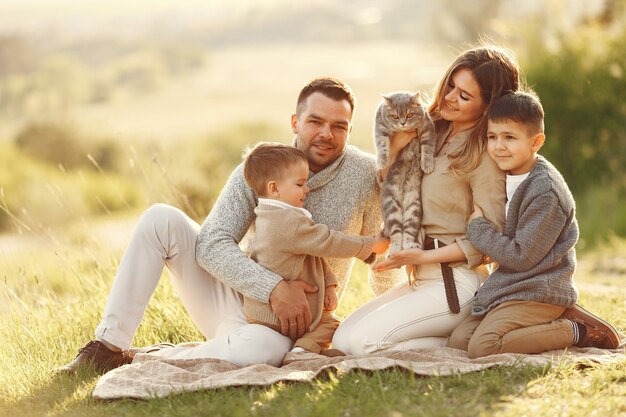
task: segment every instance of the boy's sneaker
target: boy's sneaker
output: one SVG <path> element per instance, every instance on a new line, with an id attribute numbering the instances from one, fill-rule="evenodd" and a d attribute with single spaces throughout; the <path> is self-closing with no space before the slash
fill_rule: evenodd
<path id="1" fill-rule="evenodd" d="M 79 349 L 78 354 L 71 362 L 55 370 L 60 373 L 74 373 L 80 369 L 92 369 L 101 374 L 105 373 L 113 369 L 132 362 L 132 358 L 128 355 L 127 351 L 116 352 L 111 350 L 98 340 L 92 340 L 86 344 L 83 348 Z"/>
<path id="2" fill-rule="evenodd" d="M 320 353 L 325 356 L 330 357 L 334 357 L 347 356 L 344 352 L 338 349 L 330 348 L 332 349 L 326 349 L 321 351 Z"/>
<path id="3" fill-rule="evenodd" d="M 311 360 L 320 359 L 328 359 L 328 357 L 326 356 L 307 351 L 301 351 L 297 352 L 287 352 L 284 357 L 281 366 L 284 366 L 295 362 Z"/>
<path id="4" fill-rule="evenodd" d="M 576 344 L 577 347 L 592 347 L 604 349 L 616 349 L 620 344 L 620 336 L 616 329 L 609 323 L 594 315 L 577 304 L 565 310 L 562 317 L 574 322 L 578 325 L 580 332 L 579 340 Z"/>

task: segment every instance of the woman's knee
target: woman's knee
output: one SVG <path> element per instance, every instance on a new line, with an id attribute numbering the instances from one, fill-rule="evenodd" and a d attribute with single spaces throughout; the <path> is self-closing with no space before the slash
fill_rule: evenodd
<path id="1" fill-rule="evenodd" d="M 342 323 L 336 330 L 333 336 L 332 341 L 332 348 L 340 350 L 345 353 L 352 354 L 348 342 L 349 331 Z"/>
<path id="2" fill-rule="evenodd" d="M 348 350 L 354 355 L 360 355 L 373 353 L 384 349 L 375 334 L 373 334 L 371 327 L 366 328 L 354 328 L 348 339 Z"/>
<path id="3" fill-rule="evenodd" d="M 337 349 L 349 355 L 359 355 L 365 353 L 364 344 L 365 342 L 361 336 L 358 327 L 352 327 L 349 332 L 340 325 L 333 337 L 332 342 L 332 348 Z"/>

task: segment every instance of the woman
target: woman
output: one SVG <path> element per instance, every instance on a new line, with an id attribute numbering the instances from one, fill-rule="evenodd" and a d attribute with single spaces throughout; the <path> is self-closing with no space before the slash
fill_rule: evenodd
<path id="1" fill-rule="evenodd" d="M 423 347 L 442 347 L 453 330 L 469 313 L 472 297 L 487 275 L 483 254 L 477 251 L 465 238 L 466 229 L 474 204 L 482 208 L 485 217 L 500 227 L 504 224 L 505 176 L 486 153 L 486 113 L 494 98 L 519 89 L 519 68 L 513 53 L 503 48 L 492 46 L 481 46 L 461 53 L 451 65 L 438 86 L 429 111 L 437 129 L 437 143 L 434 172 L 423 177 L 422 185 L 424 248 L 401 251 L 376 266 L 376 270 L 386 270 L 406 265 L 411 278 L 411 283 L 402 283 L 353 312 L 338 328 L 333 339 L 333 347 L 346 353 L 355 355 L 383 350 L 404 350 Z M 411 134 L 398 134 L 393 139 L 392 158 L 412 139 Z M 447 290 L 443 279 L 447 274 L 448 279 Z"/>

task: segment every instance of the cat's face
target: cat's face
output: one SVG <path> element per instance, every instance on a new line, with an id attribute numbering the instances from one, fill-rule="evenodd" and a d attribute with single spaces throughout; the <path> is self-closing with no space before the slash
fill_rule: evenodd
<path id="1" fill-rule="evenodd" d="M 384 96 L 386 108 L 383 113 L 387 124 L 397 131 L 410 131 L 420 127 L 423 119 L 424 109 L 419 99 L 419 94 L 415 95 L 404 93 L 400 93 L 389 96 Z"/>
<path id="2" fill-rule="evenodd" d="M 302 150 L 307 156 L 310 171 L 317 173 L 335 161 L 343 152 L 348 142 L 352 126 L 352 110 L 347 100 L 338 101 L 328 97 L 321 93 L 315 92 L 308 97 L 299 115 L 293 114 L 291 120 L 292 130 L 296 135 L 296 147 Z"/>

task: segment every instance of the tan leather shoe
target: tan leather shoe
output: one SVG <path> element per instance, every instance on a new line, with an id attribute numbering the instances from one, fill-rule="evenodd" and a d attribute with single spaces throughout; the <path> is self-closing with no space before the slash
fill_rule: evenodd
<path id="1" fill-rule="evenodd" d="M 576 346 L 581 347 L 592 347 L 604 349 L 616 349 L 620 344 L 620 336 L 616 329 L 610 324 L 586 310 L 577 304 L 565 310 L 562 317 L 579 324 L 579 329 L 581 329 L 579 340 Z"/>
<path id="2" fill-rule="evenodd" d="M 86 344 L 83 348 L 79 349 L 78 354 L 71 362 L 55 370 L 60 373 L 73 373 L 80 369 L 92 369 L 101 374 L 108 372 L 110 370 L 132 362 L 132 358 L 128 355 L 127 351 L 116 352 L 111 350 L 99 341 L 93 340 Z"/>

